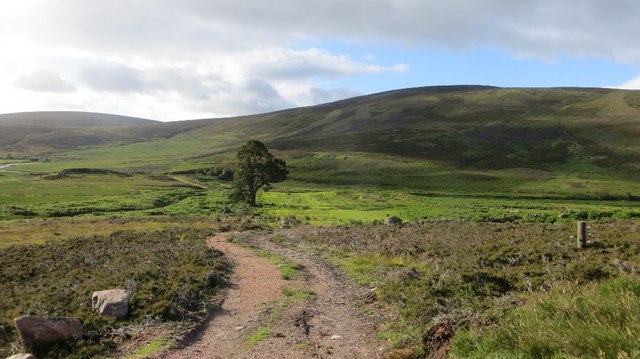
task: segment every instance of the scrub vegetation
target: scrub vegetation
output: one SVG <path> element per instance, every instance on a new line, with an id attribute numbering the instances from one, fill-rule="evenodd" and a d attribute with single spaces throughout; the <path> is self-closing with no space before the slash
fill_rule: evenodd
<path id="1" fill-rule="evenodd" d="M 0 306 L 0 356 L 8 356 L 17 339 L 13 326 L 13 318 L 26 314 L 54 316 L 79 316 L 84 322 L 86 339 L 72 347 L 58 348 L 48 353 L 48 357 L 88 357 L 113 349 L 117 328 L 135 325 L 173 321 L 187 327 L 206 315 L 209 309 L 209 298 L 220 285 L 224 284 L 229 273 L 229 265 L 220 253 L 207 247 L 204 238 L 217 227 L 212 225 L 208 230 L 185 228 L 175 228 L 152 231 L 115 231 L 109 234 L 51 241 L 41 244 L 11 246 L 0 249 L 2 264 L 0 271 L 0 291 L 4 294 Z M 92 292 L 111 288 L 123 288 L 132 291 L 129 314 L 125 322 L 117 323 L 99 318 L 91 309 Z"/>
<path id="2" fill-rule="evenodd" d="M 291 247 L 311 247 L 321 251 L 327 259 L 338 264 L 358 283 L 375 289 L 379 301 L 399 316 L 381 332 L 381 337 L 391 339 L 396 346 L 413 348 L 414 355 L 429 354 L 422 342 L 429 327 L 445 321 L 463 328 L 455 337 L 455 353 L 461 357 L 548 357 L 565 354 L 575 357 L 598 357 L 601 350 L 605 357 L 616 358 L 619 353 L 637 355 L 640 344 L 636 312 L 640 303 L 638 268 L 640 262 L 639 223 L 635 221 L 598 222 L 591 225 L 591 245 L 583 250 L 576 248 L 574 224 L 524 224 L 474 223 L 452 221 L 399 226 L 297 227 L 280 234 L 280 242 Z"/>

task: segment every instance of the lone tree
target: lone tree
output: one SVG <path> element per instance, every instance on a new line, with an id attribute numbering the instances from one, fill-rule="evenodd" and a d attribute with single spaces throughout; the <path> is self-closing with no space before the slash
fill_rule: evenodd
<path id="1" fill-rule="evenodd" d="M 268 150 L 264 144 L 256 140 L 250 140 L 237 152 L 238 166 L 234 174 L 234 190 L 231 195 L 231 199 L 236 202 L 243 201 L 253 206 L 257 206 L 256 199 L 256 193 L 261 189 L 267 192 L 271 187 L 271 183 L 285 180 L 289 172 L 286 168 L 286 162 L 273 156 Z"/>

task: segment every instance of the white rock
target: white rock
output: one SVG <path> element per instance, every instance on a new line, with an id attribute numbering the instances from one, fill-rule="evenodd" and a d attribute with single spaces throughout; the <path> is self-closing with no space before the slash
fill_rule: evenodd
<path id="1" fill-rule="evenodd" d="M 127 290 L 119 289 L 112 289 L 110 290 L 97 291 L 92 294 L 92 308 L 98 311 L 98 315 L 112 317 L 118 319 L 123 319 L 127 316 L 130 294 Z"/>

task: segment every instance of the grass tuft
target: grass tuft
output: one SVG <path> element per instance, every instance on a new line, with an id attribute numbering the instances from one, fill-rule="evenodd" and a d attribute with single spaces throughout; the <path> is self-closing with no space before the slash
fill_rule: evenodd
<path id="1" fill-rule="evenodd" d="M 283 295 L 288 298 L 294 299 L 307 300 L 312 298 L 316 295 L 314 291 L 310 290 L 302 290 L 290 289 L 287 288 L 283 289 Z"/>
<path id="2" fill-rule="evenodd" d="M 455 358 L 493 358 L 502 357 L 525 358 L 570 357 L 611 358 L 638 357 L 640 353 L 640 313 L 640 278 L 628 276 L 621 277 L 586 286 L 571 284 L 560 285 L 547 294 L 532 295 L 527 304 L 510 312 L 491 327 L 462 330 L 456 334 L 452 353 Z"/>
<path id="3" fill-rule="evenodd" d="M 133 354 L 127 357 L 126 359 L 134 359 L 143 358 L 150 355 L 158 352 L 162 350 L 171 346 L 172 344 L 171 340 L 164 338 L 159 338 L 148 344 L 138 350 Z"/>
<path id="4" fill-rule="evenodd" d="M 273 263 L 278 267 L 281 272 L 283 279 L 288 280 L 293 280 L 297 279 L 300 275 L 303 269 L 303 267 L 298 264 L 287 259 L 286 257 L 275 254 L 267 250 L 263 249 L 255 248 L 251 248 L 256 254 L 263 258 L 267 259 Z"/>
<path id="5" fill-rule="evenodd" d="M 269 328 L 265 327 L 260 327 L 247 341 L 247 345 L 252 346 L 254 346 L 263 341 L 267 339 L 272 337 L 273 335 L 272 331 Z"/>

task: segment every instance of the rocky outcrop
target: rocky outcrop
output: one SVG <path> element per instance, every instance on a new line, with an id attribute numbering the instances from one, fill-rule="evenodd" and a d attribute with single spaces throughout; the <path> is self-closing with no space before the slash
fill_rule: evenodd
<path id="1" fill-rule="evenodd" d="M 17 354 L 7 358 L 5 359 L 36 359 L 34 355 L 30 354 Z"/>
<path id="2" fill-rule="evenodd" d="M 107 316 L 118 319 L 123 319 L 127 317 L 130 294 L 127 290 L 119 289 L 112 289 L 110 290 L 97 291 L 92 294 L 92 306 L 94 310 L 97 310 L 99 315 L 103 316 Z"/>
<path id="3" fill-rule="evenodd" d="M 14 320 L 17 329 L 22 343 L 25 348 L 30 349 L 34 348 L 39 349 L 43 349 L 57 343 L 70 341 L 80 339 L 83 334 L 83 326 L 78 318 L 68 317 L 50 317 L 28 316 L 22 316 Z"/>

